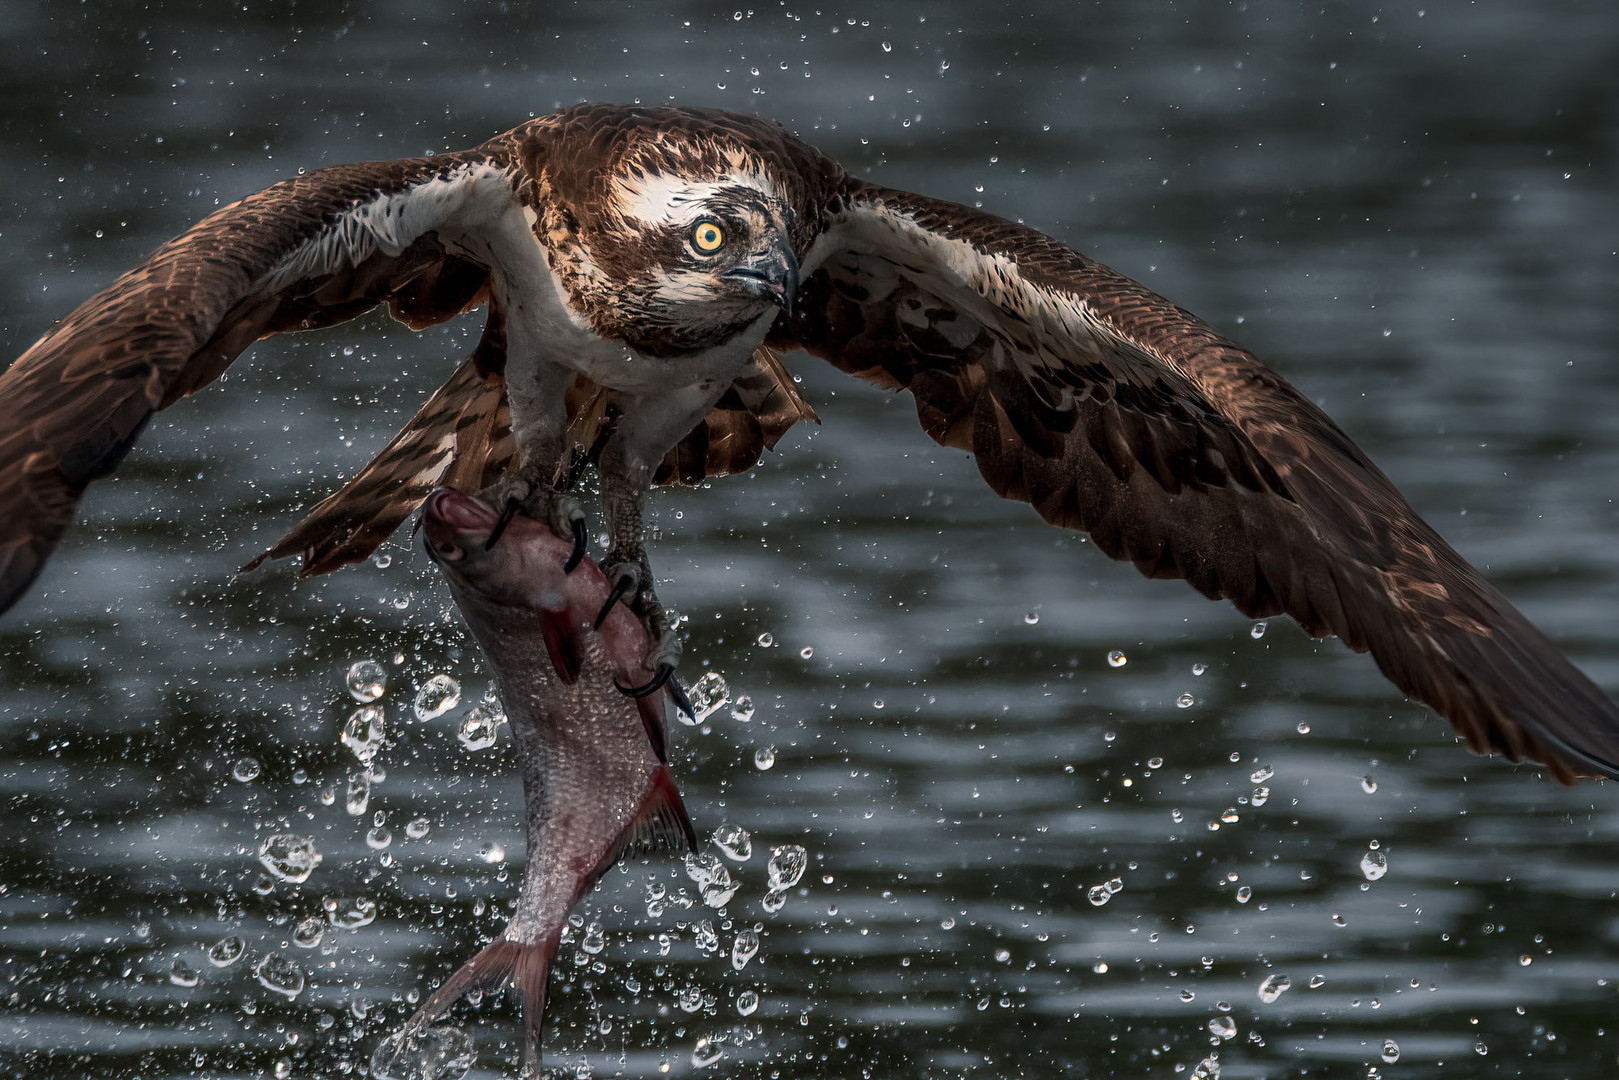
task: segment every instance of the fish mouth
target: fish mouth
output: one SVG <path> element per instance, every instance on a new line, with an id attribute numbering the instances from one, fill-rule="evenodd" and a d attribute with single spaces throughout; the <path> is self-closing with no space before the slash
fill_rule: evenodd
<path id="1" fill-rule="evenodd" d="M 437 561 L 456 561 L 465 557 L 467 547 L 472 539 L 468 534 L 489 533 L 495 526 L 499 516 L 493 508 L 477 498 L 449 488 L 440 487 L 433 490 L 422 505 L 422 526 L 429 555 Z"/>

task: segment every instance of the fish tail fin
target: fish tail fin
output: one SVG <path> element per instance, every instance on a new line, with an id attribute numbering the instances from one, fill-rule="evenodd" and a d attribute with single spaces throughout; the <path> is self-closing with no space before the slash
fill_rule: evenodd
<path id="1" fill-rule="evenodd" d="M 399 1034 L 399 1046 L 405 1046 L 458 1000 L 474 990 L 510 986 L 520 991 L 523 1029 L 523 1077 L 538 1076 L 541 1062 L 540 1044 L 549 969 L 561 936 L 558 931 L 533 944 L 523 944 L 500 936 L 454 972 L 414 1014 Z"/>

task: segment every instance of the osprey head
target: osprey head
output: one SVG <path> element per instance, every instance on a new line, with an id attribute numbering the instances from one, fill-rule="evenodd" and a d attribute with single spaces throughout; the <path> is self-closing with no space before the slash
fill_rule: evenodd
<path id="1" fill-rule="evenodd" d="M 704 351 L 722 345 L 780 309 L 791 313 L 800 282 L 794 239 L 803 229 L 789 200 L 791 187 L 778 179 L 765 157 L 742 146 L 666 129 L 617 132 L 589 177 L 575 176 L 551 185 L 560 206 L 563 227 L 546 229 L 571 303 L 598 334 L 619 339 L 647 355 L 674 356 Z"/>

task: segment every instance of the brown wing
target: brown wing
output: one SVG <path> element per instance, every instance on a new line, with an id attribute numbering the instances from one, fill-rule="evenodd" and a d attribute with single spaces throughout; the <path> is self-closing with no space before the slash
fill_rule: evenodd
<path id="1" fill-rule="evenodd" d="M 851 181 L 825 235 L 805 263 L 811 268 L 791 332 L 803 348 L 872 383 L 912 391 L 923 427 L 936 442 L 974 452 L 983 477 L 1002 496 L 1031 503 L 1047 522 L 1089 533 L 1100 549 L 1154 577 L 1177 577 L 1255 617 L 1289 613 L 1315 637 L 1334 633 L 1359 652 L 1369 650 L 1391 681 L 1447 718 L 1475 749 L 1543 763 L 1564 783 L 1577 773 L 1619 776 L 1619 710 L 1411 509 L 1391 483 L 1326 415 L 1241 348 L 1156 294 L 1033 230 L 970 209 Z"/>
<path id="2" fill-rule="evenodd" d="M 515 454 L 503 376 L 504 349 L 498 316 L 493 316 L 477 351 L 460 365 L 445 386 L 435 391 L 393 439 L 344 487 L 318 504 L 273 546 L 241 567 L 250 571 L 266 559 L 299 555 L 301 575 L 323 574 L 367 557 L 409 516 L 436 485 L 474 492 L 495 481 Z M 799 420 L 819 421 L 772 350 L 761 348 L 709 415 L 667 454 L 656 473 L 655 483 L 690 482 L 749 469 Z M 588 453 L 611 416 L 613 394 L 578 375 L 567 394 L 571 444 Z"/>
<path id="3" fill-rule="evenodd" d="M 449 250 L 463 216 L 511 205 L 514 198 L 505 149 L 494 144 L 478 150 L 429 158 L 339 166 L 288 180 L 215 212 L 84 303 L 0 375 L 0 397 L 8 416 L 0 434 L 0 612 L 11 605 L 34 578 L 70 520 L 84 487 L 117 465 L 153 413 L 210 383 L 246 348 L 263 335 L 328 325 L 359 315 L 386 299 L 401 319 L 417 327 L 444 320 L 482 300 L 488 279 L 484 268 Z"/>

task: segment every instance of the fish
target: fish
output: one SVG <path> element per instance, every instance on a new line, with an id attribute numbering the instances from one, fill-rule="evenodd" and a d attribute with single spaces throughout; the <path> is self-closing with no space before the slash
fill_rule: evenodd
<path id="1" fill-rule="evenodd" d="M 549 972 L 566 919 L 574 906 L 618 860 L 662 849 L 696 851 L 697 839 L 669 768 L 667 718 L 671 709 L 690 706 L 675 680 L 660 680 L 646 665 L 650 641 L 641 623 L 611 590 L 599 566 L 583 554 L 582 538 L 565 542 L 536 520 L 502 514 L 474 496 L 441 486 L 423 504 L 421 526 L 428 551 L 446 579 L 462 616 L 489 662 L 520 758 L 525 800 L 527 861 L 514 915 L 496 939 L 446 979 L 402 1029 L 397 1046 L 406 1047 L 457 1000 L 476 989 L 512 986 L 521 994 L 524 1078 L 539 1076 L 541 1032 Z"/>

